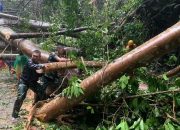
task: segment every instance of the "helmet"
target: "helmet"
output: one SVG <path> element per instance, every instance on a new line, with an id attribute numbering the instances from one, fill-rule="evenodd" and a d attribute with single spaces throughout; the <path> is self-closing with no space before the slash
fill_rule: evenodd
<path id="1" fill-rule="evenodd" d="M 134 43 L 134 41 L 133 40 L 129 40 L 128 42 L 128 46 L 132 46 Z"/>

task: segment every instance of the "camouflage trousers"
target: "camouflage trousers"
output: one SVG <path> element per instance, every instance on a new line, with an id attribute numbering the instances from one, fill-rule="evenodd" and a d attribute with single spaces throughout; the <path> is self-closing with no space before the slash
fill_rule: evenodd
<path id="1" fill-rule="evenodd" d="M 19 80 L 17 91 L 18 91 L 17 94 L 17 99 L 15 101 L 13 110 L 12 117 L 13 117 L 17 118 L 18 116 L 18 114 L 22 105 L 23 102 L 26 97 L 26 96 L 28 89 L 31 89 L 35 94 L 36 92 L 36 98 L 35 96 L 34 103 L 35 103 L 39 101 L 44 99 L 45 97 L 45 93 L 44 89 L 39 83 L 35 82 L 24 82 L 21 78 L 20 81 Z"/>

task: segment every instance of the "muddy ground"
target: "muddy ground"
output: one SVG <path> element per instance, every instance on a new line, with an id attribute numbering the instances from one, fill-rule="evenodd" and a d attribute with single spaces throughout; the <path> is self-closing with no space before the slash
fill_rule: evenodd
<path id="1" fill-rule="evenodd" d="M 16 87 L 17 81 L 15 77 L 15 76 L 10 75 L 8 71 L 6 70 L 0 70 L 0 130 L 19 130 L 23 129 L 23 126 L 25 126 L 27 119 L 26 121 L 30 108 L 31 110 L 32 104 L 31 106 L 32 102 L 33 92 L 29 91 L 28 90 L 28 94 L 23 104 L 22 108 L 20 112 L 20 117 L 17 122 L 13 122 L 11 116 L 14 103 L 14 102 L 16 98 Z"/>

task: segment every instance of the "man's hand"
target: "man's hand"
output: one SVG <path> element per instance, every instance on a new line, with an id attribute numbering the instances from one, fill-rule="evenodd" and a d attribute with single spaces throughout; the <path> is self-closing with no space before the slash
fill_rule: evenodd
<path id="1" fill-rule="evenodd" d="M 14 68 L 11 68 L 10 72 L 11 74 L 15 74 L 16 72 Z"/>
<path id="2" fill-rule="evenodd" d="M 43 69 L 44 67 L 45 69 L 45 65 L 43 64 L 38 64 L 39 67 L 38 68 L 36 71 L 37 73 L 42 74 L 44 72 Z"/>
<path id="3" fill-rule="evenodd" d="M 39 64 L 39 69 L 41 69 L 45 67 L 45 65 L 43 64 Z"/>

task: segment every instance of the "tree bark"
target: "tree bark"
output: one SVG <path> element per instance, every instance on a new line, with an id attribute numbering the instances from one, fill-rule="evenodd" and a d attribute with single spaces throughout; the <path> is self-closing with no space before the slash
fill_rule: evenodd
<path id="1" fill-rule="evenodd" d="M 30 27 L 37 30 L 37 29 L 46 30 L 47 31 L 49 27 L 53 26 L 50 24 L 51 23 L 40 21 L 34 20 L 30 20 L 27 22 Z M 27 21 L 25 18 L 23 18 L 16 16 L 3 13 L 0 13 L 0 18 L 4 18 L 9 20 L 8 21 L 9 25 L 11 23 L 17 24 L 15 25 L 21 24 Z"/>
<path id="2" fill-rule="evenodd" d="M 180 46 L 180 22 L 179 22 L 173 26 L 162 33 L 146 42 L 140 46 L 136 48 L 130 52 L 115 60 L 91 76 L 90 76 L 82 81 L 80 85 L 84 92 L 84 95 L 82 95 L 78 97 L 74 97 L 71 99 L 69 99 L 65 97 L 58 97 L 54 99 L 49 102 L 42 105 L 35 111 L 34 116 L 40 120 L 45 122 L 55 118 L 59 115 L 64 113 L 79 103 L 84 99 L 91 94 L 95 93 L 96 91 L 114 80 L 115 80 L 125 73 L 127 71 L 131 70 L 138 65 L 142 63 L 145 63 L 150 62 L 154 59 L 159 57 L 164 54 L 179 46 Z M 173 41 L 176 40 L 176 42 Z"/>
<path id="3" fill-rule="evenodd" d="M 48 37 L 53 33 L 48 32 L 44 32 L 40 33 L 34 32 L 36 33 L 20 33 L 12 34 L 8 36 L 7 34 L 6 38 L 7 40 L 11 39 L 26 38 L 35 38 L 44 37 Z M 75 28 L 74 30 L 63 30 L 56 33 L 55 35 L 68 35 L 66 36 L 70 35 L 68 36 L 74 36 L 72 37 L 78 38 L 78 35 L 73 34 L 75 35 L 72 34 L 75 33 L 80 32 L 88 29 L 86 28 L 88 27 L 83 27 L 79 28 Z"/>
<path id="4" fill-rule="evenodd" d="M 0 54 L 0 58 L 5 59 L 15 59 L 18 54 Z"/>
<path id="5" fill-rule="evenodd" d="M 77 68 L 79 63 L 81 62 L 76 62 L 78 63 L 71 61 L 67 61 L 69 62 L 59 62 L 51 63 L 47 63 L 43 64 L 46 66 L 44 68 L 39 70 L 39 72 L 43 73 L 46 72 L 56 71 L 61 69 L 68 68 L 66 69 L 73 68 Z M 96 68 L 100 67 L 100 68 L 104 66 L 105 64 L 105 62 L 88 61 L 84 61 L 84 65 L 87 67 L 96 67 Z"/>
<path id="6" fill-rule="evenodd" d="M 16 34 L 13 30 L 7 27 L 0 26 L 0 38 L 6 42 L 8 44 L 10 44 L 18 48 L 25 54 L 30 57 L 31 57 L 32 53 L 33 50 L 37 50 L 37 49 L 41 51 L 41 61 L 42 63 L 46 63 L 48 59 L 49 55 L 50 54 L 42 50 L 31 41 L 30 40 L 20 39 L 11 40 L 8 38 L 11 34 L 12 35 Z M 61 68 L 74 68 L 78 66 L 73 62 L 67 62 L 65 63 L 48 63 L 46 66 L 45 71 L 48 71 L 57 70 Z M 86 66 L 97 67 L 102 67 L 104 63 L 100 62 L 90 61 L 85 63 L 88 65 Z M 66 47 L 67 49 L 69 48 L 67 47 Z"/>
<path id="7" fill-rule="evenodd" d="M 178 66 L 173 69 L 172 69 L 165 73 L 167 77 L 171 77 L 176 75 L 179 74 L 180 70 L 180 65 Z"/>
<path id="8" fill-rule="evenodd" d="M 21 39 L 11 40 L 7 40 L 7 38 L 6 37 L 13 34 L 16 34 L 13 30 L 8 27 L 6 27 L 0 26 L 0 38 L 7 43 L 13 45 L 11 46 L 15 46 L 15 47 L 20 49 L 23 53 L 30 57 L 31 57 L 33 51 L 38 49 L 39 50 L 41 51 L 41 58 L 40 62 L 45 63 L 47 62 L 49 55 L 50 54 L 42 50 L 31 41 L 29 40 Z"/>

